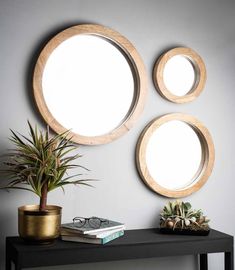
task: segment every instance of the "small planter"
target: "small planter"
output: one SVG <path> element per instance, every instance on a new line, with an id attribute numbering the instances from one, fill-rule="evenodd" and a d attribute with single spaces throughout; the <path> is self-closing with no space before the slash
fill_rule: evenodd
<path id="1" fill-rule="evenodd" d="M 77 179 L 79 173 L 67 177 L 66 174 L 69 170 L 77 168 L 78 169 L 82 168 L 88 170 L 84 167 L 74 162 L 81 156 L 77 153 L 70 153 L 78 148 L 72 143 L 70 131 L 63 132 L 54 136 L 50 135 L 49 128 L 44 132 L 39 130 L 36 125 L 34 129 L 28 121 L 29 131 L 29 138 L 11 130 L 12 135 L 9 139 L 14 144 L 14 148 L 10 150 L 9 154 L 4 155 L 4 160 L 2 165 L 0 171 L 7 175 L 6 180 L 9 176 L 9 180 L 4 186 L 0 186 L 0 189 L 18 189 L 32 192 L 39 197 L 39 205 L 26 205 L 18 208 L 18 229 L 20 237 L 28 241 L 39 243 L 43 243 L 50 242 L 60 236 L 61 214 L 61 207 L 53 205 L 47 205 L 47 201 L 48 193 L 58 188 L 64 189 L 64 185 L 81 185 L 92 186 L 86 181 L 93 181 L 90 179 Z"/>
<path id="2" fill-rule="evenodd" d="M 47 205 L 46 211 L 39 211 L 39 205 L 26 205 L 18 208 L 18 229 L 20 237 L 29 242 L 44 243 L 52 242 L 54 239 L 58 238 L 60 234 L 61 216 L 61 212 L 62 208 L 58 206 L 52 205 Z"/>
<path id="3" fill-rule="evenodd" d="M 164 207 L 160 215 L 160 232 L 167 234 L 176 234 L 185 235 L 204 236 L 208 235 L 210 231 L 209 220 L 203 213 L 201 209 L 194 210 L 189 202 L 185 202 L 177 200 L 178 201 L 171 202 L 169 201 Z"/>
<path id="4" fill-rule="evenodd" d="M 160 232 L 164 234 L 171 234 L 186 235 L 203 236 L 207 236 L 210 232 L 209 228 L 208 230 L 199 230 L 183 229 L 175 228 L 174 230 L 171 228 L 166 228 L 162 227 L 164 228 L 160 228 Z"/>

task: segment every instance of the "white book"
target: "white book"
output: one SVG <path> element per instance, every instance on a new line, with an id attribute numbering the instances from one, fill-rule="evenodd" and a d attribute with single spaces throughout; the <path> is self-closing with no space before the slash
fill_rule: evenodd
<path id="1" fill-rule="evenodd" d="M 110 235 L 107 236 L 102 238 L 90 238 L 85 236 L 87 235 L 77 235 L 75 236 L 61 235 L 61 239 L 64 241 L 79 242 L 83 243 L 100 244 L 105 244 L 124 235 L 124 231 L 122 229 L 121 231 L 115 232 Z"/>
<path id="2" fill-rule="evenodd" d="M 99 232 L 92 233 L 86 234 L 82 234 L 78 231 L 66 228 L 61 228 L 61 236 L 84 236 L 90 238 L 103 238 L 108 236 L 116 232 L 119 232 L 124 230 L 125 228 L 126 227 L 122 228 L 115 229 Z"/>

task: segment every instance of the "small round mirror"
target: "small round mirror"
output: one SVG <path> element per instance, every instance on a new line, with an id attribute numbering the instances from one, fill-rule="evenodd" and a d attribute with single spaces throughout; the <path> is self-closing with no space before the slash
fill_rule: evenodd
<path id="1" fill-rule="evenodd" d="M 104 26 L 88 24 L 89 25 L 80 25 L 69 28 L 61 32 L 51 39 L 42 51 L 36 63 L 33 80 L 34 94 L 37 105 L 41 114 L 54 131 L 60 133 L 70 129 L 73 142 L 81 144 L 104 144 L 116 139 L 128 131 L 133 125 L 139 116 L 143 109 L 146 93 L 146 77 L 144 65 L 137 51 L 129 41 L 118 33 Z"/>
<path id="2" fill-rule="evenodd" d="M 183 103 L 191 101 L 197 97 L 200 94 L 204 87 L 206 78 L 206 71 L 205 66 L 200 56 L 195 52 L 191 49 L 187 48 L 175 48 L 162 55 L 156 63 L 154 69 L 153 74 L 153 78 L 156 89 L 160 92 L 161 95 L 170 101 L 178 103 Z"/>
<path id="3" fill-rule="evenodd" d="M 183 114 L 170 114 L 153 120 L 145 129 L 141 135 L 138 143 L 136 156 L 138 169 L 145 183 L 153 190 L 163 195 L 170 197 L 181 197 L 186 196 L 199 189 L 206 181 L 212 169 L 214 160 L 214 149 L 211 137 L 207 129 L 197 120 L 191 116 Z"/>
<path id="4" fill-rule="evenodd" d="M 169 91 L 173 94 L 177 96 L 183 96 L 189 93 L 193 87 L 195 83 L 196 76 L 195 72 L 194 67 L 191 62 L 188 58 L 180 55 L 176 55 L 167 61 L 163 72 L 163 79 L 166 86 Z"/>

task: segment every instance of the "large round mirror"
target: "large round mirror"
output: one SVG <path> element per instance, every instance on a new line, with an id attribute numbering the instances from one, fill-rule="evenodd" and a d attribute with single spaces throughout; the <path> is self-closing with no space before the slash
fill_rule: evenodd
<path id="1" fill-rule="evenodd" d="M 137 51 L 129 41 L 118 33 L 101 25 L 88 25 L 79 25 L 67 29 L 55 36 L 45 47 L 42 51 L 38 59 L 35 69 L 33 81 L 35 99 L 40 112 L 48 124 L 58 133 L 62 132 L 66 130 L 70 130 L 74 141 L 81 144 L 100 144 L 109 142 L 121 136 L 131 128 L 143 109 L 146 92 L 146 77 L 144 65 Z"/>
<path id="2" fill-rule="evenodd" d="M 170 197 L 184 197 L 198 190 L 206 181 L 211 173 L 214 161 L 214 148 L 211 136 L 206 128 L 198 120 L 191 116 L 184 114 L 176 113 L 166 115 L 162 117 L 155 119 L 146 127 L 141 135 L 137 145 L 136 159 L 138 169 L 142 178 L 147 185 L 157 193 Z"/>
<path id="3" fill-rule="evenodd" d="M 178 103 L 183 103 L 188 102 L 193 100 L 200 94 L 204 87 L 206 79 L 206 69 L 204 63 L 202 59 L 196 52 L 189 48 L 175 48 L 165 53 L 159 58 L 154 67 L 153 76 L 154 83 L 156 88 L 162 96 L 170 101 Z"/>

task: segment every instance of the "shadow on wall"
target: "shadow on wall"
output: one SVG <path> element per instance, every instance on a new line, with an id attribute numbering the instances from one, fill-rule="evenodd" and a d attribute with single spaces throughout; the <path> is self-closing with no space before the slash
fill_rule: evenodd
<path id="1" fill-rule="evenodd" d="M 15 223 L 14 225 L 12 221 L 16 219 L 12 218 L 12 211 L 15 213 L 15 209 L 11 211 L 10 212 L 10 208 L 6 207 L 7 203 L 8 203 L 7 198 L 9 194 L 8 193 L 6 190 L 0 190 L 0 205 L 3 207 L 0 207 L 0 269 L 4 269 L 5 253 L 5 244 L 6 232 L 8 232 L 8 233 L 15 230 Z M 0 183 L 4 183 L 3 179 L 4 181 L 2 174 L 0 177 Z M 10 206 L 10 202 L 9 205 Z"/>
<path id="2" fill-rule="evenodd" d="M 6 237 L 5 232 L 8 231 L 9 231 L 9 227 L 11 227 L 12 220 L 12 216 L 10 212 L 6 210 L 6 207 L 3 211 L 0 207 L 0 269 L 4 269 L 5 253 L 5 239 Z M 1 203 L 2 205 L 2 202 Z"/>
<path id="3" fill-rule="evenodd" d="M 6 232 L 10 233 L 15 231 L 16 225 L 13 221 L 15 220 L 15 209 L 11 209 L 10 207 L 11 205 L 11 201 L 9 201 L 9 197 L 10 193 L 5 190 L 0 190 L 0 242 L 0 269 L 4 269 L 5 253 L 5 244 Z M 7 146 L 5 145 L 0 145 L 0 169 L 2 169 L 2 165 L 3 159 L 2 155 L 7 152 Z M 2 174 L 4 173 L 0 172 L 0 186 L 4 186 L 5 183 L 6 185 L 6 177 Z M 6 206 L 9 205 L 9 207 Z M 14 214 L 11 213 L 14 212 Z"/>

